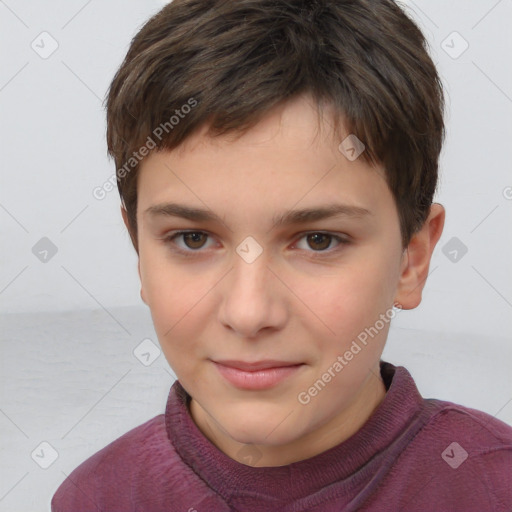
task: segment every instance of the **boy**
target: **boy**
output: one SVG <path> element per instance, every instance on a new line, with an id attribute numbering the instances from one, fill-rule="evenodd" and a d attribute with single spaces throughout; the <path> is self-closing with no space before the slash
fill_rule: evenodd
<path id="1" fill-rule="evenodd" d="M 438 160 L 444 135 L 442 86 L 420 30 L 392 0 L 229 0 L 175 0 L 146 23 L 134 40 L 110 87 L 107 102 L 107 147 L 115 160 L 122 215 L 138 257 L 142 300 L 149 306 L 162 350 L 178 378 L 171 388 L 165 413 L 130 431 L 81 464 L 60 487 L 52 501 L 53 512 L 107 511 L 435 511 L 511 511 L 512 428 L 487 414 L 452 403 L 422 398 L 407 370 L 379 360 L 396 310 L 418 307 L 434 248 L 442 233 L 445 209 L 432 201 L 437 182 Z"/>

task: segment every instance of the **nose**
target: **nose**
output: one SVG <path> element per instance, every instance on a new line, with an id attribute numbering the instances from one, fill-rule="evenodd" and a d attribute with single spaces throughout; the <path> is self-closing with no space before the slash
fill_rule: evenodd
<path id="1" fill-rule="evenodd" d="M 224 326 L 231 329 L 241 337 L 255 339 L 263 329 L 274 330 L 281 329 L 285 323 L 287 313 L 285 287 L 272 269 L 267 253 L 261 248 L 256 255 L 256 246 L 240 244 L 233 258 L 233 267 L 224 280 L 222 286 L 222 300 L 219 310 L 219 319 Z"/>

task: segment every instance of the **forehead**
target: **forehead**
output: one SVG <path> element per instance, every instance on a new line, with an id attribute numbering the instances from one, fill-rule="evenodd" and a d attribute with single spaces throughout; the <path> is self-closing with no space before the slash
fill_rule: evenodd
<path id="1" fill-rule="evenodd" d="M 138 185 L 139 212 L 167 203 L 186 203 L 198 209 L 209 209 L 219 213 L 260 216 L 285 219 L 281 212 L 297 207 L 302 209 L 321 204 L 343 204 L 351 207 L 353 215 L 378 210 L 380 204 L 392 199 L 381 168 L 371 167 L 360 158 L 350 161 L 339 149 L 340 141 L 328 117 L 319 118 L 318 112 L 309 99 L 301 98 L 275 109 L 261 120 L 258 124 L 241 135 L 208 136 L 205 127 L 193 134 L 176 150 L 156 152 L 145 158 L 140 167 Z"/>

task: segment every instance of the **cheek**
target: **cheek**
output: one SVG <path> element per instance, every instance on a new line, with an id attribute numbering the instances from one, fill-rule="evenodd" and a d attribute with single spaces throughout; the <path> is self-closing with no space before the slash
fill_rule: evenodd
<path id="1" fill-rule="evenodd" d="M 338 275 L 333 275 L 322 284 L 316 283 L 318 290 L 314 294 L 310 293 L 311 301 L 314 305 L 311 309 L 317 313 L 323 323 L 319 323 L 321 331 L 327 333 L 322 338 L 328 342 L 334 342 L 337 350 L 347 345 L 368 327 L 373 326 L 380 315 L 387 313 L 393 304 L 394 292 L 393 277 L 387 260 L 374 257 L 361 257 L 358 262 L 346 267 L 339 271 Z"/>
<path id="2" fill-rule="evenodd" d="M 157 332 L 162 342 L 185 338 L 199 325 L 197 319 L 201 314 L 201 298 L 207 295 L 208 288 L 204 286 L 198 286 L 195 282 L 174 277 L 172 281 L 165 282 L 165 277 L 161 275 L 156 279 L 149 283 L 147 287 L 149 304 Z"/>
<path id="3" fill-rule="evenodd" d="M 202 300 L 206 297 L 211 286 L 205 279 L 198 279 L 181 271 L 160 256 L 147 257 L 141 256 L 141 278 L 146 300 L 150 309 L 154 327 L 163 350 L 167 359 L 172 366 L 182 359 L 192 361 L 191 357 L 184 357 L 197 350 L 197 330 L 202 324 L 198 319 L 205 304 Z"/>

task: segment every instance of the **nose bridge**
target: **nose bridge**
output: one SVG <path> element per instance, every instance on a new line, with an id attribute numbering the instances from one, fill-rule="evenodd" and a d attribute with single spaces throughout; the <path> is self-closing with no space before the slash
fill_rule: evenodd
<path id="1" fill-rule="evenodd" d="M 275 285 L 272 281 L 274 277 L 268 267 L 271 263 L 266 250 L 252 237 L 248 236 L 236 247 L 231 271 L 227 277 L 225 292 L 220 313 L 221 320 L 224 325 L 230 327 L 244 337 L 255 337 L 258 331 L 265 327 L 271 326 L 275 327 L 282 322 Z"/>
<path id="2" fill-rule="evenodd" d="M 254 301 L 257 297 L 252 296 L 264 289 L 268 290 L 267 283 L 269 271 L 267 267 L 269 263 L 268 252 L 264 250 L 263 246 L 252 236 L 247 236 L 235 249 L 236 254 L 233 261 L 234 265 L 232 281 L 233 292 L 237 294 L 250 294 Z"/>

